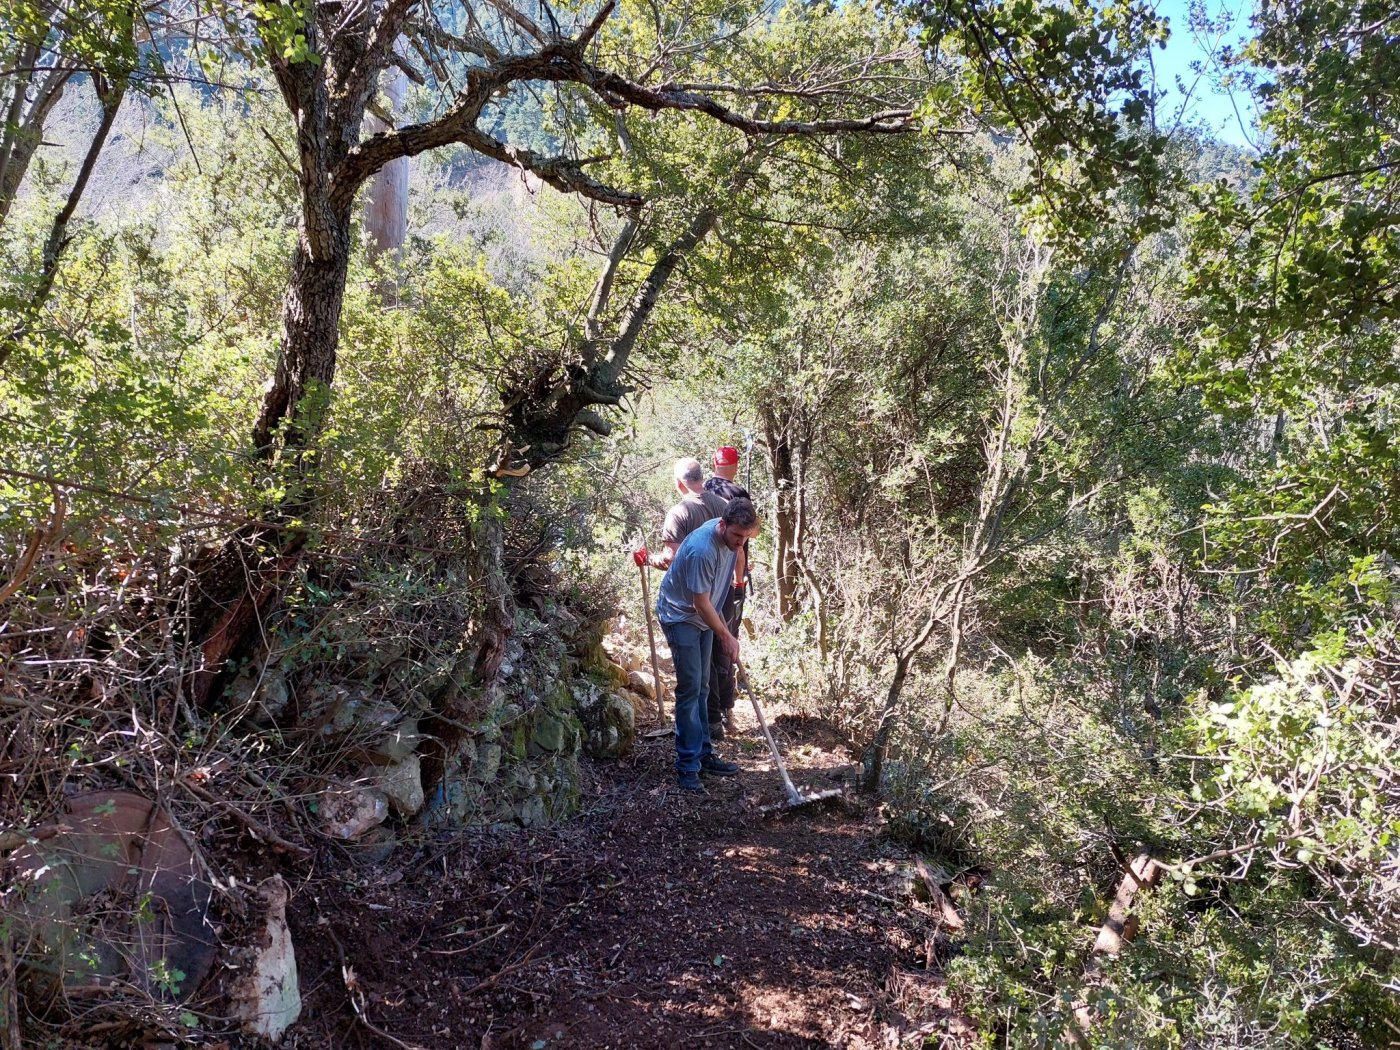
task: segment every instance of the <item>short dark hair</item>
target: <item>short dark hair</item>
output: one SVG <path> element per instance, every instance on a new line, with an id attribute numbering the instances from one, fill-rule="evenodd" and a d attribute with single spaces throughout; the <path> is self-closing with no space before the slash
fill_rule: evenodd
<path id="1" fill-rule="evenodd" d="M 758 519 L 757 513 L 753 503 L 748 499 L 741 497 L 736 497 L 728 502 L 722 515 L 722 521 L 728 526 L 746 529 L 755 525 Z"/>

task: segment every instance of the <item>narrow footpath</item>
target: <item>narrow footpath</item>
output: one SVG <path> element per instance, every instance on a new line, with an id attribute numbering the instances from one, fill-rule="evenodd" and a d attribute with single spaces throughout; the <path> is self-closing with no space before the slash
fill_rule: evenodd
<path id="1" fill-rule="evenodd" d="M 739 733 L 720 748 L 744 767 L 739 778 L 709 778 L 704 797 L 684 796 L 674 788 L 670 739 L 643 740 L 625 761 L 596 767 L 600 782 L 584 815 L 553 831 L 444 838 L 378 863 L 344 869 L 297 893 L 292 924 L 300 948 L 305 1011 L 287 1043 L 300 1048 L 389 1047 L 552 1050 L 556 1048 L 882 1048 L 957 1045 L 958 1020 L 949 1007 L 937 969 L 939 937 L 932 912 L 912 895 L 907 851 L 881 836 L 878 815 L 853 795 L 826 808 L 774 818 L 757 810 L 782 798 L 780 783 L 751 714 L 744 710 Z M 800 788 L 821 789 L 852 782 L 855 773 L 825 725 L 781 714 L 773 722 Z"/>

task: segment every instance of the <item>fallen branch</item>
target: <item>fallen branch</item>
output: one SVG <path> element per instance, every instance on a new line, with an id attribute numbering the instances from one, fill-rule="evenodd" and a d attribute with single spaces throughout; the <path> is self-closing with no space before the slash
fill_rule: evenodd
<path id="1" fill-rule="evenodd" d="M 1139 890 L 1149 890 L 1156 886 L 1166 868 L 1146 854 L 1140 854 L 1125 867 L 1106 921 L 1099 930 L 1085 966 L 1085 982 L 1087 987 L 1097 983 L 1102 974 L 1104 960 L 1117 956 L 1124 944 L 1134 939 L 1139 929 L 1137 917 L 1131 909 Z M 1089 1043 L 1088 1033 L 1096 1020 L 1096 1013 L 1081 996 L 1064 1036 L 1071 1045 L 1086 1047 Z"/>
<path id="2" fill-rule="evenodd" d="M 57 541 L 66 513 L 66 505 L 61 491 L 56 484 L 50 483 L 54 504 L 49 525 L 34 530 L 29 545 L 20 560 L 13 576 L 4 586 L 0 586 L 0 602 L 5 601 L 16 593 L 30 574 L 44 552 Z"/>
<path id="3" fill-rule="evenodd" d="M 947 879 L 939 879 L 922 858 L 916 858 L 915 862 L 917 871 L 928 891 L 932 902 L 938 908 L 943 924 L 954 932 L 962 932 L 965 926 L 964 921 L 952 901 L 942 888 L 942 884 Z"/>
<path id="4" fill-rule="evenodd" d="M 1098 972 L 1103 959 L 1117 955 L 1123 944 L 1133 940 L 1138 930 L 1137 917 L 1130 911 L 1139 890 L 1149 890 L 1155 887 L 1165 868 L 1144 853 L 1138 856 L 1127 866 L 1110 908 L 1108 918 L 1098 933 L 1085 972 L 1090 976 Z"/>
<path id="5" fill-rule="evenodd" d="M 342 963 L 342 978 L 353 1009 L 360 1022 L 374 1034 L 404 1050 L 422 1050 L 394 1036 L 370 1021 L 366 1014 L 364 1006 L 364 993 L 359 987 L 357 977 L 353 969 L 349 965 Z"/>
<path id="6" fill-rule="evenodd" d="M 197 785 L 181 778 L 177 783 L 197 798 L 221 810 L 242 824 L 261 842 L 281 851 L 289 853 L 301 860 L 310 860 L 313 854 L 310 849 L 289 841 L 243 810 Z"/>
<path id="7" fill-rule="evenodd" d="M 16 962 L 9 935 L 7 931 L 0 939 L 0 1050 L 21 1050 L 22 1045 L 16 977 Z"/>

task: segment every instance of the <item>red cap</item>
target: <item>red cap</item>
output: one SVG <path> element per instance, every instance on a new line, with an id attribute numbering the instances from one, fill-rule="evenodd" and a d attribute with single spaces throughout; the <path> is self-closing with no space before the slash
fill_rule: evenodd
<path id="1" fill-rule="evenodd" d="M 739 462 L 739 454 L 736 448 L 729 446 L 722 446 L 717 449 L 713 457 L 713 464 L 717 466 L 726 465 L 737 465 Z"/>

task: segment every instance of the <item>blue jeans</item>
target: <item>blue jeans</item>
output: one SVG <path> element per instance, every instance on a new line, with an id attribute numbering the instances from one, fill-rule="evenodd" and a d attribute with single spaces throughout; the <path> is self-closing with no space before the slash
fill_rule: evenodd
<path id="1" fill-rule="evenodd" d="M 713 632 L 683 622 L 661 625 L 670 648 L 676 672 L 675 711 L 676 767 L 678 774 L 699 772 L 702 758 L 712 755 L 707 715 L 707 700 L 709 688 L 709 671 Z"/>

